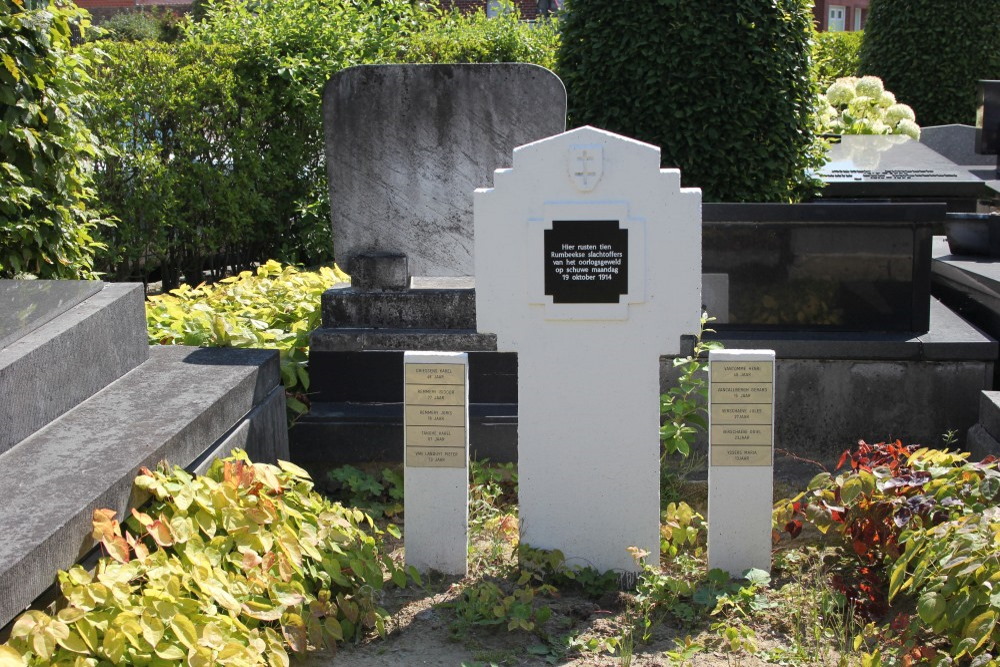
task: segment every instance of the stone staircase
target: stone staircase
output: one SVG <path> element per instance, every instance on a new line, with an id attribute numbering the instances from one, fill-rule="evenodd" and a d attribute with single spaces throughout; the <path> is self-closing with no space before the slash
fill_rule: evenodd
<path id="1" fill-rule="evenodd" d="M 91 519 L 94 508 L 111 508 L 122 514 L 145 499 L 133 492 L 133 480 L 141 466 L 153 467 L 162 460 L 200 473 L 216 458 L 241 447 L 257 462 L 288 458 L 287 428 L 277 352 L 220 348 L 150 347 L 147 342 L 142 285 L 67 281 L 0 281 L 0 536 L 0 626 L 4 626 L 54 584 L 56 571 L 69 567 L 92 552 Z"/>

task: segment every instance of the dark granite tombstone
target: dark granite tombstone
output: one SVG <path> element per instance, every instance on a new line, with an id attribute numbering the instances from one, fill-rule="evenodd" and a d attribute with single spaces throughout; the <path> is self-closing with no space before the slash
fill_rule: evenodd
<path id="1" fill-rule="evenodd" d="M 716 329 L 752 331 L 899 332 L 921 333 L 928 331 L 931 230 L 933 224 L 943 222 L 946 208 L 940 204 L 859 204 L 842 202 L 819 204 L 704 204 L 703 209 L 703 273 L 725 276 L 727 312 L 721 312 L 716 304 L 706 304 L 710 314 L 721 316 Z"/>
<path id="2" fill-rule="evenodd" d="M 977 94 L 978 101 L 977 108 L 976 147 L 977 153 L 989 155 L 997 154 L 997 162 L 996 175 L 1000 179 L 1000 80 L 981 80 L 978 85 Z"/>
<path id="3" fill-rule="evenodd" d="M 826 185 L 821 194 L 821 199 L 860 199 L 908 202 L 945 202 L 949 211 L 976 212 L 980 199 L 994 199 L 998 194 L 984 179 L 955 164 L 928 147 L 907 137 L 895 135 L 845 135 L 833 144 L 828 155 L 828 163 L 816 173 Z"/>

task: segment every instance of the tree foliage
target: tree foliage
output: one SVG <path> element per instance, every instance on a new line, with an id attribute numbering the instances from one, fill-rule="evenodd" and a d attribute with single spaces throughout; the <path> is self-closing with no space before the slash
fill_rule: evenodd
<path id="1" fill-rule="evenodd" d="M 859 76 L 860 66 L 860 49 L 864 33 L 860 31 L 839 31 L 835 32 L 814 32 L 812 40 L 812 65 L 814 74 L 818 84 L 824 89 L 835 82 L 839 78 Z"/>
<path id="2" fill-rule="evenodd" d="M 815 93 L 809 70 L 809 38 L 812 20 L 811 4 L 803 0 L 737 0 L 713 4 L 698 0 L 662 0 L 630 4 L 625 11 L 620 4 L 593 0 L 571 0 L 561 20 L 562 36 L 558 70 L 567 87 L 571 126 L 588 124 L 660 145 L 663 165 L 681 168 L 684 185 L 701 187 L 706 200 L 747 201 L 787 201 L 812 185 L 805 169 L 815 165 L 820 152 L 812 133 Z"/>
<path id="3" fill-rule="evenodd" d="M 45 278 L 76 278 L 92 276 L 94 255 L 99 246 L 93 235 L 102 218 L 95 201 L 91 172 L 93 161 L 101 156 L 100 144 L 83 121 L 92 100 L 89 95 L 91 58 L 71 49 L 72 29 L 85 30 L 88 24 L 86 13 L 74 7 L 65 8 L 54 5 L 42 10 L 26 10 L 23 0 L 0 0 L 0 143 L 0 278 L 27 272 Z"/>
<path id="4" fill-rule="evenodd" d="M 975 96 L 977 79 L 1000 79 L 1000 0 L 965 0 L 953 10 L 942 14 L 942 4 L 929 0 L 872 0 L 870 12 L 861 49 L 861 73 L 879 76 L 898 98 L 912 106 L 923 125 L 958 123 L 973 124 L 975 120 Z"/>

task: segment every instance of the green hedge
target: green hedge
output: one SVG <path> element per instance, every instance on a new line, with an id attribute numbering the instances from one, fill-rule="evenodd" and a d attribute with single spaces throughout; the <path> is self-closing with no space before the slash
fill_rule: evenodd
<path id="1" fill-rule="evenodd" d="M 663 165 L 680 167 L 684 185 L 701 187 L 707 201 L 786 201 L 801 195 L 813 185 L 804 172 L 816 164 L 819 150 L 813 134 L 815 93 L 809 68 L 809 39 L 812 22 L 811 4 L 806 0 L 734 0 L 714 4 L 699 0 L 661 0 L 623 5 L 602 0 L 570 0 L 561 19 L 562 37 L 558 71 L 567 87 L 571 126 L 592 125 L 661 146 Z"/>
<path id="2" fill-rule="evenodd" d="M 524 62 L 537 64 L 551 69 L 555 69 L 555 57 L 559 41 L 558 23 L 554 20 L 542 21 L 530 24 L 521 21 L 517 11 L 510 11 L 493 18 L 487 17 L 484 11 L 462 14 L 456 10 L 438 15 L 403 45 L 397 60 L 406 63 L 467 63 Z"/>
<path id="3" fill-rule="evenodd" d="M 879 76 L 900 99 L 913 107 L 920 122 L 925 126 L 952 123 L 975 124 L 975 91 L 977 79 L 1000 79 L 1000 0 L 966 0 L 947 7 L 934 0 L 872 0 L 861 52 L 861 73 Z"/>
<path id="4" fill-rule="evenodd" d="M 310 260 L 306 253 L 290 258 L 281 254 L 282 244 L 294 245 L 298 237 L 312 231 L 299 225 L 297 201 L 305 195 L 296 164 L 284 158 L 297 145 L 298 122 L 274 106 L 272 98 L 255 95 L 238 73 L 238 51 L 230 46 L 185 42 L 176 44 L 144 41 L 98 44 L 110 57 L 95 79 L 98 102 L 91 122 L 104 141 L 116 148 L 115 154 L 100 163 L 97 180 L 102 200 L 119 220 L 117 227 L 103 233 L 109 248 L 102 267 L 115 279 L 144 279 L 157 268 L 166 288 L 176 286 L 180 273 L 199 283 L 204 269 L 242 268 L 270 254 L 287 259 Z M 326 231 L 325 220 L 308 221 Z"/>
<path id="5" fill-rule="evenodd" d="M 814 75 L 821 88 L 825 89 L 839 78 L 859 76 L 860 67 L 860 49 L 864 33 L 860 31 L 840 31 L 836 32 L 818 32 L 813 35 L 812 49 L 813 69 Z"/>
<path id="6" fill-rule="evenodd" d="M 82 10 L 51 5 L 45 10 L 27 10 L 22 0 L 0 0 L 0 127 L 0 278 L 9 278 L 25 272 L 44 278 L 78 278 L 91 276 L 95 252 L 99 247 L 93 236 L 102 218 L 96 206 L 91 173 L 93 160 L 101 155 L 100 145 L 82 120 L 90 105 L 91 59 L 71 49 L 71 31 L 85 30 L 89 22 Z"/>

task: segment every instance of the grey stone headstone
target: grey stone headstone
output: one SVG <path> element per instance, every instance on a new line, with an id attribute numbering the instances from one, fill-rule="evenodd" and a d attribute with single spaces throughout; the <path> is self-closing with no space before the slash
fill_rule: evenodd
<path id="1" fill-rule="evenodd" d="M 473 276 L 473 191 L 491 185 L 494 169 L 509 166 L 511 153 L 515 147 L 565 131 L 566 95 L 562 81 L 548 69 L 528 64 L 459 64 L 455 65 L 389 65 L 352 67 L 335 74 L 325 86 L 323 108 L 335 258 L 349 274 L 354 268 L 353 258 L 362 253 L 399 253 L 407 255 L 410 276 Z"/>

